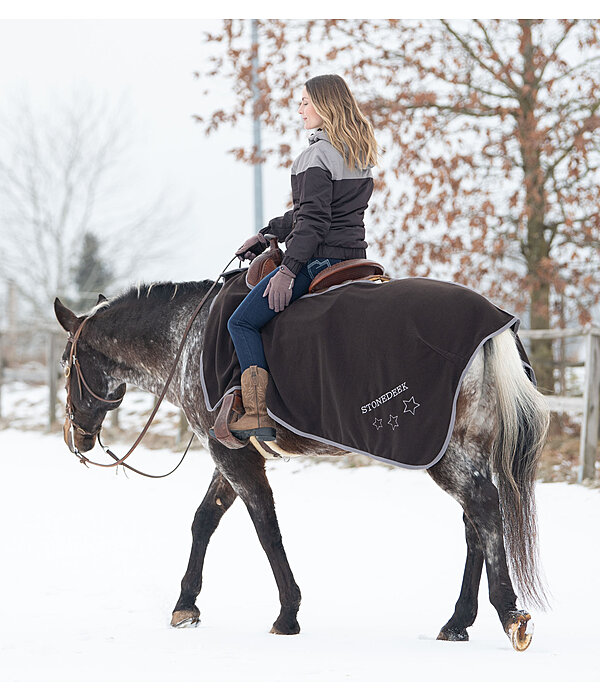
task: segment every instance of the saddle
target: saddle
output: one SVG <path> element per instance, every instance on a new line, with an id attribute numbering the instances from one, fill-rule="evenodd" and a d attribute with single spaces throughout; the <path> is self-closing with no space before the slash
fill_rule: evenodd
<path id="1" fill-rule="evenodd" d="M 278 245 L 277 237 L 271 234 L 266 234 L 265 237 L 270 242 L 270 246 L 262 253 L 256 257 L 251 263 L 247 273 L 246 280 L 247 285 L 252 288 L 257 284 L 265 277 L 282 264 L 283 254 Z"/>
<path id="2" fill-rule="evenodd" d="M 384 267 L 379 263 L 364 259 L 351 259 L 349 260 L 344 260 L 329 267 L 321 272 L 314 278 L 309 287 L 309 293 L 316 293 L 345 282 L 361 279 L 379 279 L 383 281 L 391 279 L 385 275 Z"/>
<path id="3" fill-rule="evenodd" d="M 379 263 L 365 259 L 359 258 L 355 259 L 344 260 L 329 267 L 322 271 L 314 278 L 309 287 L 309 293 L 313 293 L 323 291 L 328 288 L 349 281 L 361 279 L 379 279 L 387 281 L 391 278 L 386 276 L 384 267 Z M 282 264 L 283 254 L 279 247 L 277 238 L 273 234 L 268 234 L 264 236 L 270 242 L 270 246 L 253 260 L 248 270 L 246 278 L 247 285 L 252 288 Z"/>
<path id="4" fill-rule="evenodd" d="M 331 287 L 349 281 L 363 279 L 389 281 L 383 266 L 376 262 L 363 259 L 351 259 L 342 261 L 327 268 L 316 275 L 309 287 L 309 294 L 323 291 Z M 249 441 L 241 441 L 230 432 L 229 425 L 235 414 L 241 415 L 243 411 L 241 392 L 237 390 L 225 397 L 214 425 L 214 437 L 230 449 L 239 449 L 245 447 Z M 246 284 L 252 288 L 281 264 L 283 257 L 276 235 L 268 234 L 264 236 L 270 243 L 269 248 L 255 258 L 251 263 L 246 276 Z M 254 445 L 266 457 L 282 457 L 281 453 L 273 449 L 274 443 L 267 444 L 262 441 L 250 438 Z"/>

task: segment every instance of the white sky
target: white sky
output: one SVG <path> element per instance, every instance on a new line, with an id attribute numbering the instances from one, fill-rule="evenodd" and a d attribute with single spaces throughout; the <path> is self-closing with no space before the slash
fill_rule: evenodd
<path id="1" fill-rule="evenodd" d="M 191 115 L 209 110 L 200 85 L 192 73 L 201 67 L 203 54 L 202 37 L 205 30 L 219 25 L 215 20 L 0 20 L 0 109 L 11 108 L 4 100 L 25 93 L 34 105 L 48 106 L 53 97 L 69 95 L 76 88 L 90 90 L 115 102 L 122 100 L 127 105 L 134 137 L 127 169 L 140 178 L 130 192 L 142 204 L 167 187 L 175 204 L 187 202 L 192 205 L 184 227 L 182 251 L 172 260 L 158 262 L 142 276 L 146 279 L 199 279 L 217 274 L 232 255 L 231 250 L 253 233 L 252 176 L 251 167 L 238 163 L 225 151 L 236 145 L 251 145 L 251 123 L 235 132 L 221 130 L 209 138 L 204 137 L 202 127 L 194 122 Z M 272 217 L 283 213 L 290 180 L 284 170 L 267 169 L 265 173 L 265 216 Z"/>
<path id="2" fill-rule="evenodd" d="M 85 88 L 116 101 L 123 99 L 128 107 L 134 135 L 127 169 L 137 174 L 136 186 L 130 191 L 142 204 L 167 188 L 175 204 L 190 203 L 178 254 L 138 272 L 143 279 L 200 279 L 217 275 L 241 241 L 254 233 L 252 170 L 225 153 L 230 147 L 251 145 L 251 123 L 232 130 L 220 130 L 207 139 L 191 115 L 211 111 L 220 98 L 215 89 L 210 105 L 202 95 L 202 88 L 192 73 L 203 65 L 203 31 L 220 26 L 218 19 L 168 19 L 172 17 L 192 17 L 203 9 L 198 2 L 186 1 L 134 3 L 130 0 L 106 0 L 102 4 L 56 1 L 52 3 L 52 19 L 37 19 L 49 16 L 47 4 L 23 1 L 9 5 L 0 1 L 0 112 L 11 98 L 25 92 L 34 104 L 46 107 L 56 95 L 68 95 L 76 88 Z M 289 174 L 266 166 L 264 173 L 264 221 L 285 211 L 289 190 Z M 345 3 L 304 2 L 293 9 L 318 16 L 340 16 L 349 10 Z M 242 16 L 248 5 L 220 3 L 217 10 L 227 16 Z M 278 3 L 261 3 L 252 6 L 252 11 L 259 16 L 277 16 Z M 442 3 L 419 4 L 420 16 L 444 15 Z M 456 16 L 469 16 L 476 6 L 469 2 L 452 7 Z M 389 3 L 369 3 L 371 14 L 385 16 Z M 515 3 L 502 4 L 503 12 L 518 11 Z M 226 85 L 221 85 L 221 98 L 227 99 Z"/>

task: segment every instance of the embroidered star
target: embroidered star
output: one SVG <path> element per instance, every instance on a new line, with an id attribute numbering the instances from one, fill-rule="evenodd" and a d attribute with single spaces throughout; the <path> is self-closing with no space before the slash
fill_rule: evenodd
<path id="1" fill-rule="evenodd" d="M 414 415 L 416 410 L 420 405 L 421 404 L 416 403 L 414 399 L 414 395 L 408 400 L 402 400 L 405 405 L 404 413 L 410 412 L 413 416 Z"/>
<path id="2" fill-rule="evenodd" d="M 393 416 L 390 414 L 388 423 L 394 431 L 396 427 L 399 427 L 398 420 L 398 416 Z"/>
<path id="3" fill-rule="evenodd" d="M 382 429 L 382 419 L 380 418 L 376 418 L 373 424 L 378 431 L 381 427 Z"/>

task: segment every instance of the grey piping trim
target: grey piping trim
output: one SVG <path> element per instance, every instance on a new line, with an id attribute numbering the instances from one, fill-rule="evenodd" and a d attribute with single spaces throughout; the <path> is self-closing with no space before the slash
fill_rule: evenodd
<path id="1" fill-rule="evenodd" d="M 211 412 L 217 409 L 221 404 L 226 396 L 231 393 L 237 389 L 241 390 L 241 385 L 234 386 L 224 393 L 214 406 L 211 406 L 205 382 L 204 374 L 203 369 L 203 352 L 201 352 L 200 358 L 201 370 L 200 374 L 202 391 L 206 407 Z"/>
<path id="2" fill-rule="evenodd" d="M 204 376 L 203 357 L 203 349 L 200 356 L 200 373 L 201 385 L 204 399 L 207 410 L 211 412 L 217 409 L 224 399 L 226 395 L 238 389 L 241 390 L 241 385 L 232 387 L 226 392 L 225 392 L 217 402 L 214 407 L 211 407 Z M 217 298 L 224 288 L 224 285 L 215 296 L 208 310 L 207 318 L 209 317 Z M 203 344 L 205 339 L 203 337 Z"/>
<path id="3" fill-rule="evenodd" d="M 308 293 L 300 297 L 293 303 L 297 303 L 301 300 L 319 296 L 333 290 L 352 284 L 385 284 L 379 280 L 358 279 L 356 280 L 351 280 L 329 287 L 326 289 L 319 292 Z M 477 294 L 473 289 L 462 284 L 447 280 L 441 280 L 424 277 L 405 277 L 403 278 L 392 278 L 388 281 L 395 281 L 419 279 L 441 282 L 461 287 Z M 520 319 L 515 316 L 511 313 L 495 304 L 493 305 L 514 318 L 517 324 L 516 332 L 520 326 Z"/>
<path id="4" fill-rule="evenodd" d="M 500 329 L 489 335 L 481 341 L 471 356 L 461 375 L 453 400 L 452 411 L 446 438 L 442 447 L 436 456 L 429 464 L 423 465 L 418 465 L 406 464 L 377 456 L 362 450 L 328 440 L 319 436 L 303 432 L 293 427 L 279 418 L 267 408 L 268 414 L 278 423 L 282 425 L 295 434 L 326 444 L 355 453 L 361 454 L 372 458 L 377 461 L 396 466 L 409 469 L 428 469 L 437 463 L 444 455 L 451 439 L 456 417 L 456 404 L 463 380 L 478 352 L 489 339 L 498 335 L 512 327 L 515 323 L 519 324 L 519 319 L 513 316 L 511 320 Z"/>

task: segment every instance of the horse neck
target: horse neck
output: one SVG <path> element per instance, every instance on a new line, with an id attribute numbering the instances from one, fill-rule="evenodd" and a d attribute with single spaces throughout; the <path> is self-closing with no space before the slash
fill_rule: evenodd
<path id="1" fill-rule="evenodd" d="M 157 395 L 161 394 L 175 361 L 176 355 L 186 327 L 196 307 L 203 295 L 182 293 L 167 301 L 147 299 L 127 299 L 108 307 L 96 319 L 91 344 L 110 361 L 109 373 L 116 379 Z M 203 331 L 210 304 L 208 300 L 191 327 L 166 396 L 167 401 L 179 406 L 183 395 L 194 383 L 185 379 L 195 375 L 197 385 L 200 386 L 200 356 L 202 348 Z"/>

